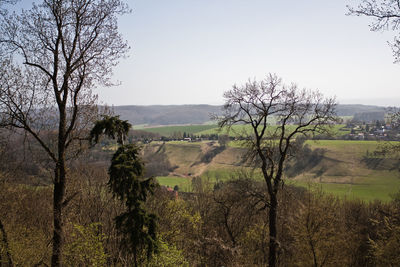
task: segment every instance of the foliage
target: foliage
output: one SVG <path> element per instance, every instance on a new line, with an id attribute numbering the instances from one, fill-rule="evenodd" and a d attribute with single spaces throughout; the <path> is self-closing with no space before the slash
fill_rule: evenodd
<path id="1" fill-rule="evenodd" d="M 190 265 L 189 264 L 185 259 L 183 255 L 181 250 L 177 249 L 175 245 L 170 245 L 160 239 L 158 245 L 159 249 L 159 253 L 154 256 L 147 264 L 146 266 L 151 267 L 187 267 Z"/>
<path id="2" fill-rule="evenodd" d="M 20 225 L 13 225 L 13 229 L 7 233 L 9 238 L 10 246 L 10 252 L 13 262 L 17 266 L 32 266 L 38 263 L 42 260 L 43 255 L 48 253 L 47 241 L 47 237 L 45 233 L 39 229 L 30 225 L 29 226 L 18 224 Z"/>
<path id="3" fill-rule="evenodd" d="M 192 193 L 180 193 L 177 199 L 167 191 L 160 188 L 155 189 L 154 195 L 149 195 L 145 204 L 146 210 L 157 215 L 158 221 L 157 234 L 161 240 L 158 244 L 160 253 L 147 261 L 145 249 L 139 252 L 140 266 L 159 266 L 170 261 L 170 265 L 194 266 L 265 266 L 268 261 L 268 219 L 266 215 L 268 207 L 264 209 L 264 202 L 256 200 L 265 200 L 266 186 L 254 180 L 255 174 L 249 172 L 235 175 L 241 179 L 219 181 L 218 188 L 207 186 L 207 181 L 199 179 Z M 398 237 L 400 221 L 398 199 L 388 203 L 355 201 L 347 199 L 338 199 L 313 188 L 312 192 L 285 184 L 279 195 L 280 211 L 278 218 L 278 233 L 280 245 L 279 262 L 280 266 L 314 266 L 312 242 L 318 265 L 331 266 L 397 266 L 398 252 Z M 100 171 L 98 165 L 83 165 L 81 170 L 71 169 L 71 181 L 69 195 L 77 193 L 65 210 L 67 220 L 65 265 L 70 259 L 77 262 L 75 266 L 91 264 L 82 262 L 85 258 L 85 254 L 103 251 L 107 253 L 107 262 L 103 266 L 134 266 L 132 255 L 123 255 L 123 250 L 118 246 L 121 235 L 117 235 L 113 218 L 126 210 L 120 201 L 113 199 L 104 183 L 108 178 L 105 170 Z M 0 184 L 0 215 L 6 230 L 13 262 L 17 266 L 49 265 L 51 253 L 50 243 L 52 226 L 48 219 L 51 215 L 51 186 L 40 188 L 7 183 Z M 72 228 L 75 224 L 80 230 Z M 7 259 L 3 253 L 2 260 Z"/>
<path id="4" fill-rule="evenodd" d="M 220 146 L 225 147 L 227 146 L 230 140 L 229 136 L 225 134 L 222 134 L 218 136 L 218 142 Z"/>
<path id="5" fill-rule="evenodd" d="M 299 256 L 296 260 L 301 264 L 298 265 L 319 267 L 326 265 L 327 262 L 334 265 L 350 265 L 345 263 L 345 259 L 349 259 L 346 254 L 340 255 L 347 250 L 339 248 L 345 248 L 346 244 L 346 236 L 341 219 L 339 206 L 340 204 L 338 199 L 330 195 L 325 196 L 320 189 L 309 188 L 301 205 L 300 211 L 297 218 L 296 223 L 293 227 L 297 228 L 295 234 Z"/>
<path id="6" fill-rule="evenodd" d="M 246 230 L 245 236 L 242 237 L 241 242 L 243 246 L 247 248 L 244 252 L 245 257 L 251 260 L 251 264 L 254 264 L 256 266 L 266 266 L 268 262 L 268 253 L 264 248 L 268 246 L 268 234 L 269 236 L 268 228 L 268 224 L 264 222 L 259 222 L 250 226 Z"/>
<path id="7" fill-rule="evenodd" d="M 148 194 L 152 194 L 156 185 L 153 178 L 143 179 L 144 169 L 144 165 L 139 156 L 139 147 L 133 144 L 120 146 L 113 156 L 109 170 L 110 178 L 108 184 L 114 196 L 125 202 L 126 211 L 119 215 L 115 219 L 117 228 L 121 235 L 122 243 L 129 252 L 133 253 L 134 257 L 135 265 L 137 265 L 141 251 L 146 249 L 147 253 L 147 258 L 151 257 L 153 253 L 157 251 L 156 220 L 156 216 L 147 212 L 144 206 L 148 196 Z"/>
<path id="8" fill-rule="evenodd" d="M 65 258 L 65 262 L 67 266 L 91 266 L 95 267 L 100 266 L 105 266 L 107 260 L 107 256 L 104 250 L 103 243 L 106 237 L 100 232 L 101 224 L 97 223 L 92 223 L 87 226 L 77 225 L 77 224 L 73 226 L 72 238 L 72 242 L 67 244 L 64 252 Z"/>
<path id="9" fill-rule="evenodd" d="M 123 144 L 128 134 L 130 127 L 131 129 L 131 124 L 126 120 L 120 120 L 118 116 L 102 115 L 102 119 L 97 121 L 94 126 L 90 132 L 90 143 L 94 144 L 98 143 L 100 135 L 105 135 L 113 139 L 117 139 L 118 144 Z"/>
<path id="10" fill-rule="evenodd" d="M 135 267 L 142 261 L 141 255 L 143 251 L 147 251 L 147 259 L 150 259 L 153 254 L 157 251 L 156 216 L 146 211 L 145 203 L 149 194 L 153 194 L 156 184 L 153 178 L 144 179 L 144 164 L 139 156 L 140 148 L 134 144 L 124 145 L 124 140 L 128 132 L 131 125 L 126 121 L 120 120 L 118 116 L 103 116 L 102 120 L 97 121 L 91 132 L 91 139 L 96 143 L 101 135 L 105 134 L 114 139 L 117 135 L 117 140 L 120 145 L 111 160 L 111 164 L 108 171 L 109 177 L 108 185 L 112 192 L 113 196 L 124 202 L 126 210 L 117 216 L 115 218 L 116 227 L 121 237 L 121 244 L 125 247 L 126 251 L 133 254 Z"/>
<path id="11" fill-rule="evenodd" d="M 371 238 L 369 240 L 371 248 L 371 251 L 375 258 L 378 266 L 400 266 L 400 256 L 399 252 L 400 242 L 400 227 L 399 223 L 398 218 L 384 216 L 382 221 L 374 220 L 373 219 L 372 223 L 378 226 L 378 238 L 375 239 Z"/>

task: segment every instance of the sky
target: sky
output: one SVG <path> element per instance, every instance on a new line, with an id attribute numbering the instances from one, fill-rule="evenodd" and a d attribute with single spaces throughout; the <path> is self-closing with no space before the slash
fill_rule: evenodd
<path id="1" fill-rule="evenodd" d="M 295 83 L 300 87 L 319 91 L 328 97 L 335 96 L 340 103 L 352 103 L 400 106 L 400 64 L 393 64 L 394 58 L 387 42 L 393 40 L 394 32 L 371 32 L 368 26 L 372 19 L 362 17 L 346 16 L 346 5 L 356 5 L 361 0 L 279 0 L 128 0 L 133 12 L 120 18 L 120 30 L 131 46 L 128 58 L 122 60 L 114 71 L 114 79 L 122 84 L 117 87 L 95 89 L 101 102 L 110 105 L 129 105 L 212 104 L 216 105 L 224 103 L 223 92 L 231 89 L 234 84 L 240 85 L 251 79 L 261 80 L 269 73 L 274 73 L 281 77 L 286 84 Z"/>

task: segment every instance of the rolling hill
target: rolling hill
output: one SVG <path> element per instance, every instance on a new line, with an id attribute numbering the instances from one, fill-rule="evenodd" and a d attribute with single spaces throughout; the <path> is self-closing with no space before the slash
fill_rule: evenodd
<path id="1" fill-rule="evenodd" d="M 367 201 L 372 201 L 376 199 L 387 201 L 391 199 L 390 194 L 397 192 L 400 186 L 399 173 L 393 167 L 398 163 L 398 159 L 386 159 L 380 158 L 378 164 L 371 164 L 372 158 L 366 161 L 366 156 L 376 149 L 379 142 L 373 141 L 321 140 L 317 141 L 308 140 L 307 144 L 313 149 L 321 149 L 325 151 L 323 157 L 317 164 L 308 167 L 286 180 L 287 183 L 308 188 L 310 183 L 319 186 L 324 190 L 333 194 L 350 199 L 357 198 Z M 169 172 L 162 175 L 154 175 L 162 178 L 159 183 L 172 186 L 176 185 L 190 187 L 190 178 L 197 176 L 201 176 L 211 181 L 222 180 L 237 176 L 243 168 L 249 169 L 243 158 L 247 149 L 236 146 L 233 141 L 225 149 L 219 149 L 217 142 L 199 142 L 195 143 L 181 142 L 153 142 L 145 147 L 145 158 L 150 165 L 152 161 L 160 161 L 159 159 L 166 161 L 171 168 Z M 151 169 L 155 169 L 156 166 L 151 165 Z"/>
<path id="2" fill-rule="evenodd" d="M 144 124 L 149 125 L 174 125 L 197 124 L 203 124 L 209 122 L 211 114 L 222 115 L 222 106 L 206 105 L 159 105 L 143 106 L 129 105 L 127 106 L 114 106 L 114 112 L 122 117 L 122 119 L 127 120 L 134 125 L 140 125 Z M 338 116 L 356 116 L 354 115 L 360 116 L 365 113 L 372 114 L 383 114 L 385 111 L 385 107 L 377 106 L 354 104 L 355 105 L 347 104 L 345 105 L 338 105 L 337 110 Z"/>

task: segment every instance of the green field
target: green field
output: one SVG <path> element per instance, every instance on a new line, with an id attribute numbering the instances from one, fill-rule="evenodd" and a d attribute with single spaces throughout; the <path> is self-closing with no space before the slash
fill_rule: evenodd
<path id="1" fill-rule="evenodd" d="M 400 189 L 400 173 L 383 169 L 376 170 L 368 168 L 363 161 L 363 157 L 374 152 L 382 142 L 376 141 L 357 141 L 335 140 L 322 140 L 318 141 L 306 141 L 313 149 L 318 148 L 326 149 L 326 159 L 310 172 L 296 178 L 295 184 L 304 186 L 310 181 L 319 185 L 325 191 L 341 197 L 345 197 L 351 199 L 358 198 L 362 200 L 369 201 L 376 199 L 387 201 L 391 199 L 390 195 L 396 192 Z M 325 167 L 326 171 L 322 176 L 318 177 L 314 171 Z"/>
<path id="2" fill-rule="evenodd" d="M 392 197 L 390 196 L 400 191 L 400 179 L 396 173 L 388 173 L 387 175 L 379 179 L 371 178 L 366 178 L 362 180 L 358 180 L 354 183 L 321 183 L 311 182 L 311 185 L 315 187 L 320 187 L 324 191 L 344 199 L 359 199 L 367 202 L 376 200 L 387 201 L 391 201 Z M 174 177 L 157 177 L 158 182 L 162 185 L 171 187 L 172 189 L 175 185 L 179 185 L 179 191 L 190 192 L 192 189 L 190 178 Z M 219 181 L 226 181 L 233 177 L 238 177 L 235 173 L 231 173 L 227 171 L 219 170 L 221 171 L 212 171 L 202 176 L 205 181 L 211 184 L 213 184 Z M 285 184 L 308 188 L 310 182 L 293 180 L 286 180 Z M 261 180 L 258 176 L 257 180 Z"/>
<path id="3" fill-rule="evenodd" d="M 240 135 L 245 136 L 251 134 L 253 130 L 251 126 L 249 125 L 233 125 L 229 130 L 226 127 L 222 129 L 218 128 L 219 127 L 209 129 L 196 133 L 198 135 L 202 135 L 202 134 L 206 135 L 215 134 L 228 134 L 233 137 L 242 136 Z M 335 125 L 330 129 L 329 130 L 332 136 L 341 136 L 350 133 L 350 129 L 344 129 L 344 125 Z M 288 131 L 295 130 L 293 129 L 297 126 L 293 125 L 288 125 L 287 128 Z M 268 127 L 271 132 L 275 131 L 277 126 L 272 125 Z"/>
<path id="4" fill-rule="evenodd" d="M 177 184 L 179 188 L 179 191 L 190 192 L 191 190 L 191 180 L 190 178 L 180 177 L 173 177 L 169 176 L 165 177 L 158 177 L 156 178 L 159 184 L 164 186 L 168 186 L 172 188 L 174 188 Z"/>
<path id="5" fill-rule="evenodd" d="M 394 172 L 385 172 L 382 176 L 378 178 L 374 177 L 367 177 L 360 179 L 354 180 L 353 183 L 349 182 L 350 183 L 311 183 L 315 186 L 319 186 L 325 192 L 333 194 L 342 198 L 351 199 L 359 199 L 365 201 L 375 201 L 373 200 L 389 201 L 392 199 L 391 196 L 400 190 L 400 178 L 398 173 Z M 309 183 L 305 181 L 298 181 L 290 180 L 286 183 L 307 188 L 309 187 Z"/>
<path id="6" fill-rule="evenodd" d="M 179 133 L 183 134 L 184 132 L 188 134 L 196 134 L 200 132 L 215 128 L 218 127 L 215 125 L 184 125 L 180 126 L 170 126 L 150 127 L 142 127 L 137 129 L 143 130 L 148 132 L 160 134 L 162 136 L 170 137 L 171 136 L 175 133 Z M 136 129 L 135 126 L 134 129 Z"/>
<path id="7" fill-rule="evenodd" d="M 159 134 L 163 136 L 170 137 L 175 134 L 179 133 L 183 134 L 184 132 L 188 134 L 193 134 L 198 136 L 203 135 L 224 134 L 228 134 L 232 137 L 244 136 L 248 135 L 252 133 L 252 129 L 250 125 L 234 125 L 229 129 L 225 127 L 221 129 L 214 124 L 208 125 L 191 125 L 171 126 L 149 127 L 139 126 L 141 127 L 134 127 L 134 129 L 147 131 L 148 132 L 155 133 Z M 330 129 L 332 136 L 341 136 L 350 133 L 350 129 L 344 128 L 344 125 L 335 125 Z M 276 127 L 272 125 L 269 127 L 270 131 L 275 131 Z M 289 125 L 288 130 L 295 127 L 294 125 Z"/>
<path id="8" fill-rule="evenodd" d="M 345 155 L 349 155 L 354 157 L 358 157 L 363 156 L 367 153 L 367 151 L 372 153 L 375 149 L 376 150 L 381 142 L 377 141 L 350 140 L 308 140 L 305 142 L 313 148 L 322 148 L 327 150 L 339 158 L 341 158 Z"/>
<path id="9" fill-rule="evenodd" d="M 358 198 L 365 201 L 370 201 L 377 199 L 384 201 L 388 201 L 391 199 L 390 195 L 397 192 L 400 188 L 400 174 L 395 171 L 390 171 L 387 169 L 369 169 L 362 160 L 367 153 L 371 153 L 379 146 L 380 142 L 374 141 L 319 140 L 318 141 L 308 140 L 307 142 L 313 149 L 320 148 L 326 150 L 324 159 L 316 166 L 287 181 L 288 184 L 292 184 L 298 186 L 306 187 L 310 182 L 320 187 L 325 191 L 341 197 L 345 197 L 349 199 Z M 200 159 L 202 154 L 213 142 L 186 143 L 188 142 L 170 142 L 166 143 L 166 154 L 172 164 L 179 167 L 174 171 L 181 176 L 185 176 L 189 178 L 175 177 L 159 177 L 158 179 L 161 185 L 173 186 L 178 185 L 181 191 L 186 191 L 191 189 L 190 181 L 192 176 L 200 176 L 211 184 L 219 181 L 223 181 L 239 176 L 241 170 L 246 169 L 241 167 L 238 164 L 245 150 L 241 141 L 231 141 L 228 148 L 219 154 L 209 163 L 196 163 Z M 217 146 L 215 143 L 210 147 Z M 245 174 L 248 178 L 250 174 Z M 251 177 L 255 177 L 253 173 Z"/>

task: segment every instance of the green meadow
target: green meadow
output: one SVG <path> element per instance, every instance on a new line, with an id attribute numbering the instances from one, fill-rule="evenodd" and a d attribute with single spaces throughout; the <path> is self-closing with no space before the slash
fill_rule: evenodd
<path id="1" fill-rule="evenodd" d="M 179 191 L 190 192 L 191 190 L 191 179 L 189 178 L 182 177 L 162 176 L 163 177 L 158 177 L 156 178 L 157 180 L 160 185 L 167 186 L 173 188 L 177 185 L 179 187 Z"/>
<path id="2" fill-rule="evenodd" d="M 316 187 L 320 187 L 324 192 L 329 193 L 344 199 L 352 199 L 350 200 L 358 199 L 369 202 L 374 200 L 389 201 L 393 198 L 391 197 L 400 190 L 400 178 L 397 173 L 386 173 L 386 175 L 379 178 L 373 177 L 357 180 L 353 183 L 327 183 L 311 182 L 287 179 L 285 180 L 285 184 L 307 188 L 310 186 Z M 188 192 L 192 191 L 191 178 L 179 177 L 171 177 L 167 176 L 165 177 L 157 177 L 158 182 L 162 185 L 174 188 L 175 184 L 179 186 L 179 191 Z M 200 177 L 210 184 L 214 184 L 218 181 L 225 181 L 238 176 L 234 173 L 230 173 L 227 171 L 211 171 L 211 172 Z M 262 179 L 258 176 L 257 181 Z"/>
<path id="3" fill-rule="evenodd" d="M 313 149 L 320 148 L 325 150 L 325 157 L 318 165 L 291 179 L 286 179 L 286 183 L 296 186 L 307 187 L 310 183 L 319 187 L 326 192 L 346 199 L 360 199 L 364 201 L 372 201 L 376 199 L 389 202 L 391 195 L 400 190 L 400 173 L 386 169 L 371 169 L 363 162 L 363 156 L 373 152 L 381 143 L 377 141 L 357 141 L 335 140 L 308 140 L 307 144 Z M 211 146 L 210 142 L 191 143 L 183 142 L 167 142 L 167 154 L 173 164 L 178 166 L 177 170 L 182 177 L 157 177 L 160 184 L 172 187 L 178 185 L 181 191 L 191 191 L 191 177 L 199 176 L 210 184 L 241 176 L 251 177 L 262 181 L 257 171 L 253 172 L 248 168 L 238 166 L 238 157 L 245 152 L 244 141 L 231 141 L 228 147 L 220 154 L 215 157 L 211 162 L 199 164 L 195 163 L 201 156 L 206 147 Z"/>
<path id="4" fill-rule="evenodd" d="M 396 193 L 400 190 L 400 177 L 398 172 L 392 171 L 379 172 L 375 171 L 376 172 L 363 178 L 358 178 L 351 181 L 342 183 L 338 182 L 320 182 L 301 180 L 287 180 L 287 184 L 308 188 L 310 185 L 314 187 L 319 187 L 324 191 L 332 194 L 344 199 L 352 199 L 350 200 L 358 199 L 369 202 L 374 200 L 389 201 L 392 199 L 392 195 Z"/>
<path id="5" fill-rule="evenodd" d="M 146 131 L 148 132 L 160 134 L 162 136 L 170 137 L 171 136 L 175 133 L 179 133 L 183 134 L 184 132 L 188 134 L 196 134 L 200 132 L 215 128 L 218 126 L 214 125 L 183 125 L 181 126 L 170 126 L 150 127 L 145 127 L 135 128 L 134 126 L 134 129 Z"/>
<path id="6" fill-rule="evenodd" d="M 206 135 L 215 134 L 227 134 L 233 137 L 241 136 L 241 135 L 245 136 L 251 134 L 253 130 L 251 126 L 249 125 L 234 125 L 229 128 L 228 127 L 224 127 L 221 129 L 217 127 L 209 129 L 199 132 L 195 133 L 198 135 L 202 135 L 202 134 Z M 327 128 L 327 129 L 332 136 L 341 136 L 350 133 L 350 129 L 345 128 L 345 125 L 334 125 L 331 127 Z M 270 132 L 271 133 L 275 131 L 278 126 L 272 125 L 271 124 L 268 128 Z M 288 125 L 287 128 L 288 132 L 293 131 L 296 126 L 294 125 Z"/>
<path id="7" fill-rule="evenodd" d="M 245 136 L 251 134 L 252 130 L 251 126 L 247 125 L 234 125 L 231 127 L 226 127 L 220 128 L 214 124 L 210 124 L 208 125 L 194 125 L 172 126 L 148 127 L 140 126 L 142 127 L 134 127 L 134 129 L 147 131 L 148 132 L 160 134 L 162 136 L 170 137 L 174 134 L 181 133 L 193 134 L 197 136 L 206 135 L 223 134 L 227 134 L 232 137 Z M 334 125 L 329 129 L 331 136 L 341 136 L 350 133 L 350 129 L 345 128 L 344 125 Z M 271 133 L 276 130 L 277 126 L 272 125 L 268 128 Z M 289 130 L 294 129 L 295 125 L 290 125 L 286 128 Z"/>

